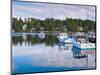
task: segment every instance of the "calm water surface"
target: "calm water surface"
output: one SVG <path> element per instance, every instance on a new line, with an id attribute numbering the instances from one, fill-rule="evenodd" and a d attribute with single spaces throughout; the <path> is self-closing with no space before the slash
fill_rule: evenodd
<path id="1" fill-rule="evenodd" d="M 57 40 L 57 35 L 46 35 L 45 37 L 41 37 L 38 35 L 33 35 L 29 34 L 31 35 L 19 34 L 21 35 L 12 35 L 12 69 L 13 73 L 21 73 L 36 72 L 40 72 L 55 71 L 72 70 L 89 69 L 95 69 L 96 66 L 95 65 L 96 61 L 95 63 L 96 58 L 95 55 L 95 50 L 80 50 L 76 48 L 72 48 L 72 50 L 68 49 L 69 44 L 66 44 L 66 45 L 62 43 L 59 43 L 58 38 Z M 78 54 L 83 54 L 87 57 L 81 58 L 76 58 L 74 57 Z M 68 47 L 65 47 L 66 46 Z"/>

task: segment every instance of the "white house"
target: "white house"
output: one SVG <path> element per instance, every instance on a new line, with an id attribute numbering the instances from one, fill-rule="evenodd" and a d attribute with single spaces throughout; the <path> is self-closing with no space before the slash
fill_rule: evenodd
<path id="1" fill-rule="evenodd" d="M 25 23 L 22 28 L 24 31 L 27 27 L 27 25 Z"/>
<path id="2" fill-rule="evenodd" d="M 80 31 L 83 31 L 83 27 L 79 27 Z"/>

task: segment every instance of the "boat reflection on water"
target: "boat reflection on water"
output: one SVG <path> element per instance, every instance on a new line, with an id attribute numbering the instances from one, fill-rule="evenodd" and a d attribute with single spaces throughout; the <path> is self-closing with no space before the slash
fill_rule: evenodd
<path id="1" fill-rule="evenodd" d="M 74 58 L 79 59 L 83 58 L 87 58 L 87 54 L 83 53 L 85 54 L 83 54 L 81 49 L 74 47 L 73 49 L 72 47 L 73 57 Z"/>
<path id="2" fill-rule="evenodd" d="M 40 38 L 38 34 L 20 34 L 18 35 L 19 34 L 12 36 L 12 68 L 13 73 L 19 73 L 36 72 L 40 72 L 55 71 L 68 70 L 72 70 L 89 69 L 94 69 L 96 68 L 95 61 L 96 63 L 95 58 L 96 60 L 95 54 L 95 50 L 80 50 L 76 48 L 71 48 L 71 45 L 69 43 L 65 43 L 59 42 L 58 37 L 57 39 L 57 35 L 49 35 L 45 34 L 45 38 Z"/>
<path id="3" fill-rule="evenodd" d="M 90 68 L 95 67 L 96 67 L 96 57 L 95 59 L 96 54 L 95 56 L 96 52 L 95 50 L 82 50 L 78 48 L 74 47 L 72 48 L 73 58 L 80 60 L 80 61 L 85 59 L 86 63 L 87 68 L 88 67 L 92 67 Z M 84 61 L 83 60 L 83 62 L 84 62 Z"/>
<path id="4" fill-rule="evenodd" d="M 59 50 L 71 50 L 73 46 L 71 43 L 65 43 L 59 42 L 58 44 Z"/>

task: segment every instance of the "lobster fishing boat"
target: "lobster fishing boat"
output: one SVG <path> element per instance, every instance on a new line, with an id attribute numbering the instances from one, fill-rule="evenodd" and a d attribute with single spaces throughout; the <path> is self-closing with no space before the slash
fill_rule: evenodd
<path id="1" fill-rule="evenodd" d="M 76 41 L 73 42 L 73 46 L 82 50 L 95 50 L 96 49 L 95 44 L 96 43 L 93 43 L 89 42 L 87 38 L 79 37 L 81 38 L 76 38 Z"/>
<path id="2" fill-rule="evenodd" d="M 69 38 L 67 33 L 60 33 L 58 37 L 59 43 L 61 43 L 61 46 L 63 43 L 64 48 L 69 49 L 67 50 L 71 50 L 73 46 L 73 41 L 74 39 L 73 38 Z"/>
<path id="3" fill-rule="evenodd" d="M 66 43 L 70 43 L 71 45 L 74 39 L 73 38 L 69 38 L 67 33 L 60 33 L 58 37 L 59 42 Z"/>

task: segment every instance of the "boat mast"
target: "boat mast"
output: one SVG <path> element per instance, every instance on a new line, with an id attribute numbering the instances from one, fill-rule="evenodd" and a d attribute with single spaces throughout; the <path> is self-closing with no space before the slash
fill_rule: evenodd
<path id="1" fill-rule="evenodd" d="M 89 18 L 89 14 L 87 14 L 87 21 Z"/>

